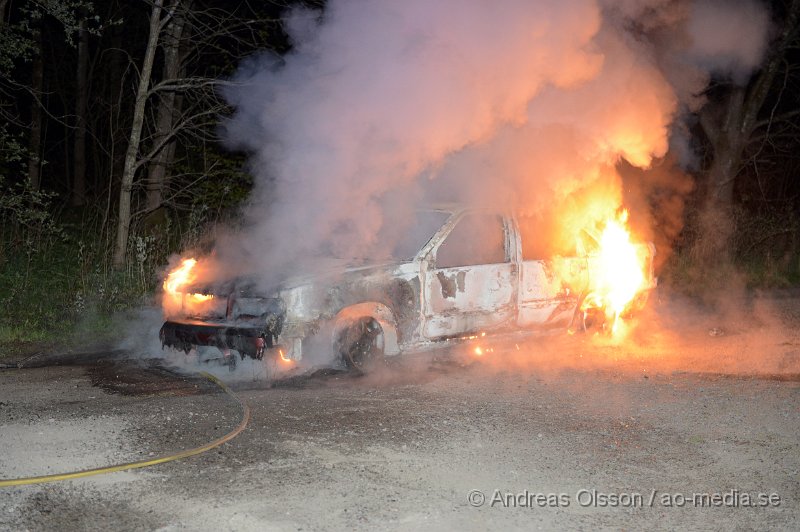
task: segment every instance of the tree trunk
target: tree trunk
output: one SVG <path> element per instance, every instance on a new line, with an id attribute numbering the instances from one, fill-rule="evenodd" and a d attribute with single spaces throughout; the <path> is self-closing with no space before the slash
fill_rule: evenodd
<path id="1" fill-rule="evenodd" d="M 43 42 L 40 27 L 35 30 L 35 37 L 38 49 L 32 65 L 32 79 L 31 88 L 33 95 L 31 106 L 31 121 L 29 143 L 28 178 L 29 186 L 34 190 L 40 189 L 41 173 L 42 107 L 43 79 L 44 70 L 43 53 Z"/>
<path id="2" fill-rule="evenodd" d="M 108 114 L 102 118 L 106 123 L 102 125 L 97 124 L 95 115 L 91 115 L 95 130 L 107 131 L 108 156 L 104 162 L 103 172 L 99 172 L 100 164 L 95 165 L 97 171 L 93 172 L 93 185 L 98 194 L 103 191 L 105 205 L 101 233 L 105 236 L 106 227 L 111 224 L 111 217 L 113 200 L 118 193 L 117 186 L 118 177 L 122 175 L 126 145 L 125 136 L 121 134 L 123 127 L 116 127 L 120 124 L 124 97 L 124 91 L 127 84 L 128 71 L 124 68 L 122 28 L 118 25 L 112 25 L 108 30 L 107 34 L 110 40 L 110 49 L 117 51 L 109 56 L 107 82 L 103 85 L 107 92 L 105 96 L 109 102 L 113 102 L 108 109 Z M 96 161 L 98 161 L 97 151 L 93 151 Z M 108 15 L 109 20 L 113 15 Z"/>
<path id="3" fill-rule="evenodd" d="M 119 197 L 118 220 L 112 265 L 117 271 L 125 268 L 127 248 L 131 221 L 131 193 L 137 165 L 137 159 L 144 119 L 146 102 L 148 97 L 153 64 L 161 28 L 161 14 L 164 0 L 154 0 L 151 13 L 148 39 L 134 106 L 134 111 L 129 140 L 126 152 Z"/>
<path id="4" fill-rule="evenodd" d="M 713 159 L 708 171 L 708 185 L 705 205 L 700 218 L 701 237 L 695 248 L 698 255 L 710 264 L 717 264 L 731 259 L 730 240 L 733 229 L 733 213 L 735 180 L 741 168 L 743 154 L 758 124 L 757 119 L 777 75 L 781 69 L 786 54 L 797 37 L 798 23 L 800 16 L 800 0 L 792 0 L 781 34 L 764 66 L 747 88 L 736 86 L 731 89 L 722 111 L 716 115 L 713 106 L 707 106 L 700 112 L 700 123 L 713 148 Z"/>
<path id="5" fill-rule="evenodd" d="M 749 132 L 742 132 L 744 117 L 745 91 L 741 86 L 732 89 L 726 104 L 724 117 L 720 125 L 710 123 L 710 119 L 706 116 L 706 121 L 702 122 L 708 136 L 712 143 L 714 154 L 714 158 L 708 172 L 708 182 L 707 199 L 708 205 L 716 209 L 728 210 L 732 203 L 735 178 L 738 172 L 744 144 L 749 136 Z"/>
<path id="6" fill-rule="evenodd" d="M 176 96 L 175 91 L 170 90 L 163 93 L 159 100 L 156 123 L 156 128 L 153 138 L 153 145 L 157 146 L 163 143 L 162 148 L 154 156 L 148 167 L 148 172 L 146 202 L 146 211 L 151 212 L 159 208 L 162 204 L 167 172 L 167 168 L 171 165 L 175 151 L 175 139 L 167 140 L 172 132 L 172 128 L 176 118 L 180 113 L 182 99 Z M 163 81 L 179 79 L 181 71 L 181 62 L 180 45 L 185 25 L 185 18 L 179 11 L 173 18 L 167 27 L 163 41 L 164 58 Z M 181 11 L 189 10 L 191 1 L 182 7 Z"/>
<path id="7" fill-rule="evenodd" d="M 745 119 L 745 88 L 736 86 L 730 92 L 721 122 L 715 124 L 708 115 L 701 116 L 701 122 L 712 145 L 714 157 L 708 171 L 708 178 L 705 205 L 699 219 L 700 238 L 695 242 L 694 254 L 710 271 L 721 264 L 729 264 L 732 257 L 729 243 L 733 232 L 733 205 L 735 180 L 740 168 L 742 153 L 750 134 L 742 131 Z"/>
<path id="8" fill-rule="evenodd" d="M 88 90 L 88 81 L 87 77 L 88 67 L 88 35 L 86 19 L 82 18 L 80 22 L 78 45 L 78 64 L 76 80 L 76 105 L 75 112 L 76 120 L 75 124 L 73 181 L 72 192 L 72 206 L 81 206 L 85 204 L 86 196 L 86 145 Z"/>
<path id="9" fill-rule="evenodd" d="M 8 0 L 0 0 L 0 28 L 4 26 L 6 22 L 5 19 L 5 13 L 8 2 Z"/>

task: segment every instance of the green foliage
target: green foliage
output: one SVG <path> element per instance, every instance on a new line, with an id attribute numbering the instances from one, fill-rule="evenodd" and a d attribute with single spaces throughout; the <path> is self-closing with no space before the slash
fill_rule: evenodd
<path id="1" fill-rule="evenodd" d="M 113 316 L 122 311 L 149 303 L 158 283 L 158 272 L 165 261 L 164 252 L 156 253 L 157 240 L 153 237 L 135 237 L 131 247 L 134 254 L 127 271 L 117 272 L 110 267 L 110 247 L 92 235 L 78 232 L 58 223 L 59 239 L 53 238 L 44 245 L 33 244 L 26 252 L 9 253 L 0 264 L 0 356 L 11 348 L 20 349 L 31 343 L 68 343 L 72 340 L 96 341 L 100 338 L 113 336 Z M 2 244 L 7 248 L 14 246 L 6 239 Z"/>
<path id="2" fill-rule="evenodd" d="M 34 49 L 30 37 L 36 30 L 34 29 L 42 19 L 49 16 L 56 20 L 64 30 L 67 44 L 72 45 L 74 36 L 80 26 L 80 21 L 85 17 L 99 23 L 99 17 L 90 17 L 94 10 L 93 4 L 86 0 L 33 0 L 20 6 L 20 13 L 23 15 L 10 31 L 17 34 L 18 51 L 25 53 L 32 53 Z"/>
<path id="3" fill-rule="evenodd" d="M 10 341 L 41 340 L 65 334 L 67 324 L 71 323 L 75 316 L 76 305 L 74 304 L 71 279 L 76 272 L 76 266 L 69 255 L 67 246 L 62 244 L 51 249 L 50 253 L 30 253 L 13 255 L 5 260 L 0 267 L 0 335 L 0 341 Z"/>
<path id="4" fill-rule="evenodd" d="M 131 225 L 124 271 L 113 271 L 111 263 L 122 156 L 129 138 L 135 76 L 146 36 L 151 4 L 139 0 L 103 3 L 92 0 L 33 0 L 7 3 L 0 31 L 0 307 L 0 357 L 10 343 L 64 341 L 80 330 L 110 334 L 114 314 L 153 300 L 170 254 L 208 243 L 208 226 L 235 216 L 253 184 L 250 176 L 243 172 L 244 156 L 227 153 L 217 143 L 219 119 L 227 111 L 213 84 L 217 76 L 229 75 L 240 59 L 283 34 L 263 23 L 284 8 L 268 5 L 232 5 L 217 1 L 194 3 L 189 15 L 192 31 L 185 35 L 175 109 L 174 154 L 167 163 L 161 206 L 153 209 L 145 187 L 151 164 L 144 157 L 133 184 Z M 90 112 L 87 118 L 84 184 L 87 205 L 73 208 L 70 199 L 77 177 L 72 175 L 76 158 L 75 105 L 80 85 L 75 78 L 80 50 L 88 50 L 92 77 L 86 95 Z M 157 105 L 167 92 L 163 86 L 149 100 L 140 156 L 151 153 L 159 137 Z M 29 162 L 48 159 L 40 174 L 41 191 L 27 186 Z M 31 139 L 34 108 L 42 111 L 41 138 Z M 161 81 L 165 58 L 163 46 L 156 56 L 154 87 Z M 89 34 L 86 48 L 78 47 L 78 36 L 85 27 Z M 36 71 L 43 77 L 40 90 L 31 86 Z"/>
<path id="5" fill-rule="evenodd" d="M 204 206 L 198 205 L 179 219 L 171 212 L 155 232 L 141 227 L 131 235 L 126 270 L 119 272 L 111 267 L 112 236 L 109 230 L 97 231 L 91 229 L 100 222 L 91 217 L 98 212 L 86 209 L 82 224 L 69 224 L 66 219 L 53 217 L 52 195 L 18 187 L 7 187 L 0 196 L 0 348 L 0 357 L 58 344 L 62 348 L 70 343 L 117 339 L 119 321 L 114 318 L 125 310 L 153 303 L 170 255 L 196 245 L 205 238 L 209 225 L 217 219 Z"/>
<path id="6" fill-rule="evenodd" d="M 37 51 L 36 34 L 40 29 L 42 20 L 46 17 L 51 17 L 57 21 L 64 31 L 67 45 L 73 45 L 74 36 L 79 28 L 81 20 L 85 17 L 99 25 L 99 17 L 91 17 L 94 8 L 91 2 L 84 0 L 34 0 L 27 2 L 21 2 L 11 24 L 0 24 L 0 80 L 12 80 L 14 69 L 19 62 L 28 62 Z M 90 28 L 89 31 L 96 33 L 98 28 Z"/>
<path id="7" fill-rule="evenodd" d="M 21 143 L 21 136 L 18 132 L 16 135 L 9 132 L 6 123 L 0 123 L 0 187 L 4 186 L 5 177 L 19 172 L 19 168 L 25 154 L 24 150 Z"/>
<path id="8" fill-rule="evenodd" d="M 698 231 L 695 220 L 690 216 L 689 226 L 684 231 L 685 242 L 669 259 L 660 275 L 661 282 L 690 295 L 700 296 L 723 293 L 735 287 L 764 288 L 779 288 L 800 285 L 800 220 L 791 207 L 774 206 L 761 212 L 751 212 L 739 207 L 734 210 L 730 238 L 731 251 L 730 260 L 720 260 L 709 263 L 701 258 L 708 255 L 696 248 L 703 245 L 702 235 Z"/>
<path id="9" fill-rule="evenodd" d="M 30 257 L 47 251 L 55 241 L 64 238 L 64 233 L 60 225 L 56 223 L 52 215 L 52 201 L 55 195 L 45 191 L 34 190 L 23 184 L 18 184 L 10 186 L 6 185 L 4 179 L 0 174 L 0 220 L 4 221 L 0 233 L 0 263 L 11 255 L 20 254 Z"/>
<path id="10" fill-rule="evenodd" d="M 205 209 L 207 218 L 218 218 L 224 214 L 239 207 L 247 197 L 253 185 L 252 176 L 243 170 L 245 162 L 242 155 L 223 152 L 217 146 L 204 150 L 202 161 L 189 160 L 175 165 L 175 187 L 186 191 L 180 199 L 194 212 Z"/>
<path id="11" fill-rule="evenodd" d="M 800 281 L 800 220 L 792 207 L 775 207 L 760 213 L 750 213 L 740 208 L 735 211 L 732 245 L 736 263 L 744 273 L 749 286 L 768 287 L 784 287 L 796 284 Z"/>

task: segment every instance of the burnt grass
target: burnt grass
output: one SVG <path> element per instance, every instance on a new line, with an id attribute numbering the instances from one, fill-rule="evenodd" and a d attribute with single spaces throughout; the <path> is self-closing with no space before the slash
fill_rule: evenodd
<path id="1" fill-rule="evenodd" d="M 101 389 L 107 393 L 128 396 L 159 396 L 163 397 L 180 396 L 189 396 L 219 391 L 218 387 L 203 377 L 182 375 L 157 365 L 140 366 L 123 361 L 102 361 L 87 368 L 87 374 L 90 378 L 92 385 Z"/>

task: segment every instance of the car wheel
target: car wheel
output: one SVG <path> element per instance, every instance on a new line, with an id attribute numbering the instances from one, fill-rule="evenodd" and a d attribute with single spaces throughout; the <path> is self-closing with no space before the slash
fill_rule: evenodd
<path id="1" fill-rule="evenodd" d="M 341 357 L 345 365 L 349 369 L 363 373 L 384 361 L 383 329 L 374 318 L 368 317 L 358 319 L 344 329 L 338 336 L 335 347 L 336 351 Z"/>

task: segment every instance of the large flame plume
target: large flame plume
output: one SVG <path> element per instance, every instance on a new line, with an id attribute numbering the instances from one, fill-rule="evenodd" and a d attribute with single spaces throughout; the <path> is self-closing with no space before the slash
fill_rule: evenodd
<path id="1" fill-rule="evenodd" d="M 607 307 L 616 314 L 622 314 L 628 305 L 645 285 L 645 259 L 631 241 L 631 236 L 627 226 L 628 213 L 625 209 L 618 218 L 607 220 L 599 242 L 600 248 L 596 269 L 592 271 L 596 279 L 592 287 L 593 291 L 605 302 Z"/>
<path id="2" fill-rule="evenodd" d="M 545 226 L 543 239 L 549 240 L 548 245 L 554 256 L 553 267 L 562 285 L 578 297 L 581 305 L 580 312 L 592 315 L 592 322 L 609 332 L 618 335 L 627 330 L 622 324 L 622 319 L 640 308 L 645 301 L 649 289 L 655 287 L 653 255 L 656 251 L 648 236 L 632 227 L 629 211 L 625 206 L 619 180 L 616 172 L 607 172 L 597 178 L 593 185 L 584 188 L 544 216 L 551 219 Z M 582 267 L 577 267 L 575 256 Z"/>
<path id="3" fill-rule="evenodd" d="M 612 334 L 617 334 L 622 330 L 620 326 L 622 317 L 631 310 L 637 300 L 649 286 L 649 278 L 652 273 L 649 248 L 647 244 L 633 241 L 628 224 L 628 210 L 622 210 L 619 214 L 607 219 L 598 240 L 598 250 L 592 255 L 589 266 L 588 285 L 585 298 L 582 303 L 581 311 L 596 309 L 604 313 L 605 321 Z"/>
<path id="4" fill-rule="evenodd" d="M 210 294 L 185 292 L 199 280 L 198 261 L 194 258 L 186 258 L 181 260 L 180 264 L 171 270 L 167 275 L 163 283 L 163 295 L 162 305 L 165 315 L 172 316 L 181 314 L 188 315 L 195 314 L 215 298 Z"/>

